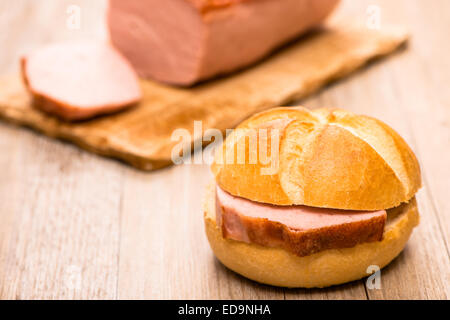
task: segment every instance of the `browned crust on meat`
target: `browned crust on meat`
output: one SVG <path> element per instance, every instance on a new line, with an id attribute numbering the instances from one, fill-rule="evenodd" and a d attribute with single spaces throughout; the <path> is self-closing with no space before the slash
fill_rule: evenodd
<path id="1" fill-rule="evenodd" d="M 226 239 L 233 239 L 227 231 L 229 221 L 238 221 L 248 237 L 248 243 L 258 244 L 264 246 L 281 248 L 293 253 L 301 257 L 310 255 L 324 250 L 333 249 L 350 248 L 362 243 L 380 241 L 382 240 L 383 232 L 385 226 L 387 215 L 377 216 L 371 219 L 309 230 L 301 231 L 293 229 L 286 225 L 279 222 L 271 221 L 265 218 L 259 218 L 251 217 L 238 213 L 234 209 L 223 206 L 216 197 L 216 212 L 223 237 Z"/>
<path id="2" fill-rule="evenodd" d="M 242 2 L 255 1 L 253 0 L 186 0 L 189 2 L 193 4 L 200 12 L 204 13 L 209 11 L 226 7 L 234 5 Z"/>
<path id="3" fill-rule="evenodd" d="M 96 106 L 95 108 L 83 109 L 55 99 L 42 93 L 37 92 L 31 87 L 26 68 L 27 66 L 27 57 L 22 57 L 20 61 L 22 78 L 26 87 L 32 95 L 33 101 L 33 106 L 45 112 L 56 116 L 66 121 L 78 121 L 88 119 L 100 115 L 112 114 L 129 108 L 137 104 L 139 101 L 133 101 L 127 104 L 111 104 L 100 106 Z"/>

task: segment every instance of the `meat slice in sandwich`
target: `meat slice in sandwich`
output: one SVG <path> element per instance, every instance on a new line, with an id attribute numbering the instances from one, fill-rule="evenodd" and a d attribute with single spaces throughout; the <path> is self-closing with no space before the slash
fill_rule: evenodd
<path id="1" fill-rule="evenodd" d="M 56 43 L 40 48 L 22 59 L 22 73 L 27 87 L 33 96 L 36 107 L 42 110 L 65 120 L 84 120 L 95 116 L 119 111 L 135 104 L 141 100 L 142 95 L 138 77 L 129 62 L 115 49 L 107 43 L 84 41 Z"/>
<path id="2" fill-rule="evenodd" d="M 209 188 L 206 196 L 204 217 L 207 236 L 216 257 L 227 267 L 248 278 L 266 284 L 287 287 L 324 287 L 344 283 L 365 277 L 369 266 L 384 267 L 402 251 L 414 227 L 418 225 L 419 219 L 415 195 L 421 185 L 420 168 L 414 153 L 395 131 L 379 120 L 341 110 L 320 109 L 312 111 L 299 107 L 273 109 L 256 115 L 240 124 L 216 152 L 212 169 L 216 180 Z"/>
<path id="3" fill-rule="evenodd" d="M 235 71 L 259 60 L 281 45 L 299 36 L 324 21 L 337 5 L 340 0 L 159 0 L 109 0 L 108 27 L 111 41 L 131 62 L 140 76 L 178 85 L 190 85 L 217 75 Z"/>

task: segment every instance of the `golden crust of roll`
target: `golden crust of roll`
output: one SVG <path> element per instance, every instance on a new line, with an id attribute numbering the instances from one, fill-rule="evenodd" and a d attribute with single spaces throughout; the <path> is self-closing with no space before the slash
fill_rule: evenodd
<path id="1" fill-rule="evenodd" d="M 379 120 L 366 116 L 358 115 L 339 109 L 320 109 L 311 111 L 301 107 L 284 107 L 273 109 L 257 114 L 240 124 L 235 131 L 226 140 L 222 147 L 216 152 L 212 170 L 220 187 L 233 195 L 260 202 L 278 205 L 304 205 L 318 207 L 353 210 L 378 210 L 396 207 L 409 201 L 421 186 L 420 168 L 416 157 L 404 140 L 391 128 Z M 277 170 L 268 170 L 276 161 L 268 162 L 259 155 L 267 147 L 267 158 L 271 157 L 271 150 L 278 150 Z M 274 139 L 275 148 L 271 148 L 271 132 L 276 129 L 279 134 L 278 141 Z M 256 138 L 252 139 L 248 129 L 256 129 Z M 252 155 L 256 155 L 258 161 L 251 161 Z M 259 129 L 267 129 L 265 134 L 261 134 Z M 242 149 L 245 153 L 245 159 L 237 157 L 243 154 Z M 234 152 L 234 159 L 228 156 Z"/>
<path id="2" fill-rule="evenodd" d="M 351 248 L 326 250 L 304 257 L 300 257 L 280 248 L 273 248 L 231 240 L 224 239 L 220 230 L 216 225 L 215 214 L 215 207 L 214 184 L 208 190 L 204 206 L 204 218 L 206 233 L 211 247 L 217 258 L 230 269 L 248 278 L 261 283 L 284 287 L 303 287 L 307 288 L 316 287 L 325 287 L 340 284 L 359 279 L 370 275 L 367 271 L 369 266 L 375 265 L 382 268 L 392 261 L 403 249 L 413 229 L 419 222 L 419 217 L 416 200 L 412 198 L 409 202 L 388 210 L 388 218 L 385 228 L 382 241 L 378 242 L 364 243 Z"/>

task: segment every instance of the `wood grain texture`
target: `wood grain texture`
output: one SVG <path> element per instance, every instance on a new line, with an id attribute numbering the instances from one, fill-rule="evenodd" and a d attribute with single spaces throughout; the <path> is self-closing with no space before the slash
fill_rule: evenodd
<path id="1" fill-rule="evenodd" d="M 113 161 L 95 156 L 68 145 L 4 123 L 0 123 L 0 263 L 0 299 L 30 298 L 147 299 L 175 298 L 236 299 L 244 298 L 291 299 L 418 299 L 423 298 L 448 299 L 450 295 L 450 277 L 449 246 L 450 228 L 448 199 L 450 187 L 450 91 L 446 88 L 450 82 L 450 65 L 447 58 L 450 3 L 446 0 L 434 0 L 432 6 L 425 0 L 370 0 L 348 1 L 344 1 L 336 17 L 360 18 L 365 24 L 368 6 L 374 4 L 381 7 L 382 24 L 392 22 L 408 26 L 412 36 L 409 47 L 381 63 L 376 62 L 345 80 L 337 82 L 300 103 L 311 108 L 327 106 L 344 108 L 380 118 L 399 132 L 413 148 L 421 163 L 425 187 L 417 194 L 422 223 L 415 231 L 405 251 L 381 273 L 382 285 L 381 290 L 369 290 L 362 281 L 320 290 L 286 290 L 256 284 L 230 272 L 214 259 L 204 235 L 201 204 L 204 188 L 212 178 L 207 165 L 186 165 L 171 167 L 152 173 L 138 171 Z M 102 37 L 103 30 L 98 24 L 102 1 L 76 1 L 28 0 L 0 0 L 0 47 L 9 49 L 0 51 L 0 74 L 16 71 L 17 57 L 31 48 L 60 39 L 84 37 Z M 66 8 L 71 3 L 78 3 L 84 11 L 82 29 L 69 31 L 65 28 Z"/>
<path id="2" fill-rule="evenodd" d="M 298 98 L 302 98 L 318 89 L 330 81 L 347 75 L 360 67 L 373 58 L 382 56 L 392 52 L 407 40 L 407 32 L 398 28 L 387 28 L 383 30 L 370 30 L 362 26 L 352 27 L 340 24 L 308 36 L 286 48 L 261 63 L 239 73 L 190 88 L 180 88 L 167 86 L 150 81 L 142 81 L 143 100 L 135 107 L 123 112 L 83 122 L 71 123 L 60 121 L 32 107 L 32 102 L 19 77 L 6 78 L 0 81 L 0 117 L 15 123 L 31 127 L 48 135 L 70 141 L 88 150 L 99 154 L 118 158 L 140 169 L 153 170 L 172 164 L 171 153 L 174 146 L 180 142 L 172 140 L 172 135 L 175 130 L 181 128 L 187 129 L 191 135 L 190 145 L 199 137 L 194 137 L 194 121 L 202 121 L 203 130 L 214 128 L 223 131 L 234 126 L 254 113 L 272 107 L 284 104 Z"/>

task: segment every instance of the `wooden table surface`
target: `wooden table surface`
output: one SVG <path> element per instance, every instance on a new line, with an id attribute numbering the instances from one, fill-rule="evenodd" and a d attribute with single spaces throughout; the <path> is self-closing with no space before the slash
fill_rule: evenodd
<path id="1" fill-rule="evenodd" d="M 374 4 L 381 9 L 381 23 L 392 22 L 403 24 L 411 30 L 411 42 L 407 48 L 385 60 L 376 62 L 347 79 L 335 83 L 308 99 L 298 102 L 310 108 L 326 106 L 343 108 L 380 118 L 399 132 L 416 152 L 422 167 L 423 187 L 418 194 L 421 222 L 402 254 L 381 272 L 381 289 L 369 289 L 363 280 L 327 289 L 301 290 L 287 290 L 262 285 L 246 280 L 223 267 L 213 256 L 203 231 L 202 202 L 204 188 L 212 178 L 207 165 L 181 165 L 150 173 L 141 172 L 115 161 L 90 154 L 71 145 L 44 137 L 29 130 L 0 122 L 0 267 L 0 299 L 198 299 L 448 299 L 450 295 L 450 267 L 449 256 L 450 234 L 450 185 L 450 43 L 450 1 L 446 0 L 379 0 L 347 0 L 338 11 L 337 17 L 347 16 L 366 22 Z M 20 0 L 0 0 L 0 74 L 17 71 L 17 57 L 37 46 L 62 39 L 101 38 L 105 36 L 102 17 L 104 1 Z M 81 29 L 73 30 L 67 27 L 68 7 L 73 3 L 81 6 Z"/>

